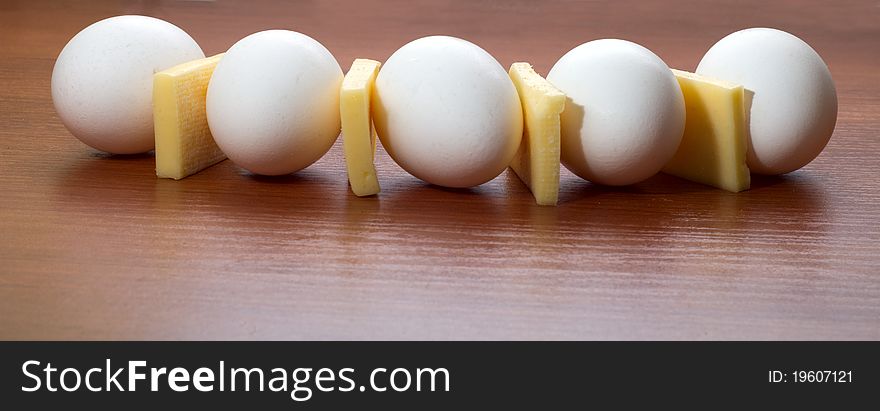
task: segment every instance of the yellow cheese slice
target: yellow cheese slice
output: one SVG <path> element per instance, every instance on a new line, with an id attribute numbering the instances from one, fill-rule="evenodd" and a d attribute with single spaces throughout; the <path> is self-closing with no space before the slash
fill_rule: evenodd
<path id="1" fill-rule="evenodd" d="M 367 196 L 379 193 L 380 188 L 374 163 L 374 157 L 376 146 L 376 134 L 372 126 L 370 102 L 373 87 L 381 62 L 365 59 L 356 59 L 343 80 L 340 93 L 340 110 L 341 116 L 344 152 L 349 180 L 352 192 L 358 196 Z"/>
<path id="2" fill-rule="evenodd" d="M 156 172 L 158 177 L 178 180 L 198 172 L 227 158 L 214 141 L 208 126 L 206 114 L 206 94 L 210 78 L 223 54 L 219 54 L 212 57 L 191 61 L 154 74 L 153 102 L 155 137 Z"/>
<path id="3" fill-rule="evenodd" d="M 746 162 L 748 143 L 746 135 L 744 100 L 744 90 L 742 86 L 683 71 L 673 70 L 684 95 L 686 107 L 686 124 L 683 138 L 678 150 L 672 159 L 662 170 L 666 173 L 733 192 L 743 191 L 750 187 L 750 174 Z"/>
<path id="4" fill-rule="evenodd" d="M 560 116 L 565 104 L 565 95 L 533 70 L 529 63 L 519 62 L 511 66 L 509 73 L 518 92 L 523 107 L 524 117 L 524 130 L 522 142 L 510 166 L 520 179 L 528 186 L 539 205 L 556 205 L 558 200 L 560 164 Z"/>

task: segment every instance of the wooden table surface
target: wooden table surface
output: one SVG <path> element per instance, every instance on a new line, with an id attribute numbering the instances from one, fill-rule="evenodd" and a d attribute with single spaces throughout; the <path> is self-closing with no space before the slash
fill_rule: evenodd
<path id="1" fill-rule="evenodd" d="M 880 339 L 880 5 L 875 1 L 582 2 L 470 1 L 232 2 L 0 1 L 0 339 Z M 325 44 L 346 70 L 356 56 L 384 60 L 401 45 L 423 35 L 446 34 L 470 39 L 492 53 L 505 67 L 515 61 L 529 61 L 544 75 L 560 55 L 584 41 L 606 37 L 626 38 L 649 47 L 672 67 L 693 70 L 705 50 L 726 34 L 745 27 L 772 26 L 798 34 L 822 55 L 836 79 L 840 105 L 837 127 L 826 151 L 809 166 L 783 177 L 755 178 L 751 191 L 733 194 L 662 175 L 631 187 L 607 189 L 563 172 L 559 207 L 537 207 L 527 189 L 509 171 L 476 189 L 452 190 L 426 185 L 398 168 L 384 151 L 377 154 L 382 193 L 375 198 L 357 198 L 349 192 L 339 142 L 320 162 L 291 176 L 254 177 L 227 161 L 182 181 L 157 180 L 152 155 L 108 156 L 81 144 L 65 130 L 53 108 L 49 86 L 54 59 L 72 35 L 96 20 L 118 14 L 144 14 L 166 19 L 188 31 L 208 54 L 221 52 L 246 34 L 274 27 L 305 32 Z"/>

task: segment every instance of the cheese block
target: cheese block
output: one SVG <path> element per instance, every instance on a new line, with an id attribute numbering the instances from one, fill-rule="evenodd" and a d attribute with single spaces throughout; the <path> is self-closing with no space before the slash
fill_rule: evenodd
<path id="1" fill-rule="evenodd" d="M 206 112 L 206 95 L 209 82 L 213 72 L 223 54 L 219 54 L 212 57 L 196 60 L 179 65 L 155 74 L 153 84 L 153 104 L 155 139 L 156 172 L 158 177 L 178 180 L 198 172 L 225 159 L 225 155 L 215 143 L 208 126 Z"/>
<path id="2" fill-rule="evenodd" d="M 367 196 L 379 193 L 380 188 L 374 163 L 374 158 L 376 147 L 376 134 L 372 124 L 370 104 L 373 86 L 381 64 L 377 61 L 365 59 L 356 59 L 343 80 L 340 92 L 340 107 L 344 152 L 350 186 L 353 193 L 358 196 Z"/>
<path id="3" fill-rule="evenodd" d="M 746 164 L 748 145 L 744 103 L 745 94 L 742 86 L 683 71 L 673 70 L 684 95 L 686 108 L 686 123 L 683 137 L 677 152 L 669 163 L 663 168 L 664 172 L 689 180 L 734 192 L 746 190 L 750 187 L 750 173 Z"/>
<path id="4" fill-rule="evenodd" d="M 510 166 L 519 178 L 528 186 L 539 205 L 556 205 L 558 200 L 560 165 L 560 115 L 564 108 L 566 95 L 534 71 L 529 63 L 519 62 L 511 66 L 509 74 L 519 94 L 523 109 L 524 119 L 523 138 Z"/>

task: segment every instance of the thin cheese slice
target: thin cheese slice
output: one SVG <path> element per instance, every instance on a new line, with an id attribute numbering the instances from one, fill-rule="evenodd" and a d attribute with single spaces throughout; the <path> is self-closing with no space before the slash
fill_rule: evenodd
<path id="1" fill-rule="evenodd" d="M 381 62 L 365 59 L 356 59 L 343 80 L 340 95 L 340 110 L 342 122 L 343 145 L 351 191 L 358 196 L 367 196 L 379 193 L 380 188 L 374 163 L 374 158 L 376 147 L 376 135 L 372 125 L 370 103 L 373 87 Z"/>
<path id="2" fill-rule="evenodd" d="M 750 173 L 746 163 L 748 144 L 746 134 L 744 103 L 744 90 L 742 86 L 683 71 L 673 70 L 684 95 L 686 107 L 686 123 L 683 139 L 674 157 L 663 169 L 664 172 L 689 180 L 734 192 L 746 190 L 750 187 Z"/>
<path id="3" fill-rule="evenodd" d="M 522 142 L 510 166 L 521 180 L 530 188 L 538 205 L 556 205 L 558 200 L 560 165 L 560 115 L 564 108 L 566 95 L 534 71 L 529 63 L 519 62 L 513 64 L 508 72 L 519 94 L 524 114 L 524 133 Z"/>
<path id="4" fill-rule="evenodd" d="M 208 126 L 206 114 L 206 95 L 209 82 L 213 71 L 223 54 L 219 54 L 212 57 L 191 61 L 154 74 L 153 102 L 155 137 L 156 171 L 158 177 L 178 180 L 198 172 L 227 158 L 215 143 Z"/>

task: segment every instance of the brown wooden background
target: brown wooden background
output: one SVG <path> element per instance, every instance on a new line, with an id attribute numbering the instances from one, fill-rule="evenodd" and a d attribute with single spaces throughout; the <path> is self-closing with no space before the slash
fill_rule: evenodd
<path id="1" fill-rule="evenodd" d="M 880 3 L 873 1 L 606 1 L 351 1 L 156 2 L 3 0 L 0 4 L 0 339 L 880 339 L 880 140 Z M 228 161 L 180 182 L 155 179 L 153 156 L 105 156 L 79 143 L 61 125 L 50 101 L 49 80 L 55 56 L 78 30 L 101 18 L 120 14 L 145 14 L 169 20 L 188 31 L 209 54 L 223 51 L 239 38 L 266 28 L 287 28 L 305 32 L 327 45 L 346 70 L 355 56 L 385 60 L 398 46 L 423 35 L 446 34 L 464 37 L 484 47 L 504 65 L 528 60 L 543 74 L 570 48 L 592 39 L 612 36 L 636 41 L 655 51 L 672 67 L 692 70 L 708 47 L 727 33 L 750 26 L 771 26 L 791 31 L 812 44 L 828 63 L 837 83 L 840 105 L 838 125 L 829 147 L 814 163 L 788 176 L 756 179 L 752 191 L 732 194 L 662 175 L 628 188 L 603 188 L 563 173 L 561 203 L 557 208 L 538 208 L 525 188 L 509 171 L 490 183 L 467 191 L 430 187 L 403 172 L 381 151 L 378 162 L 383 193 L 375 198 L 357 198 L 349 193 L 339 144 L 320 162 L 292 176 L 273 178 L 249 176 Z"/>

